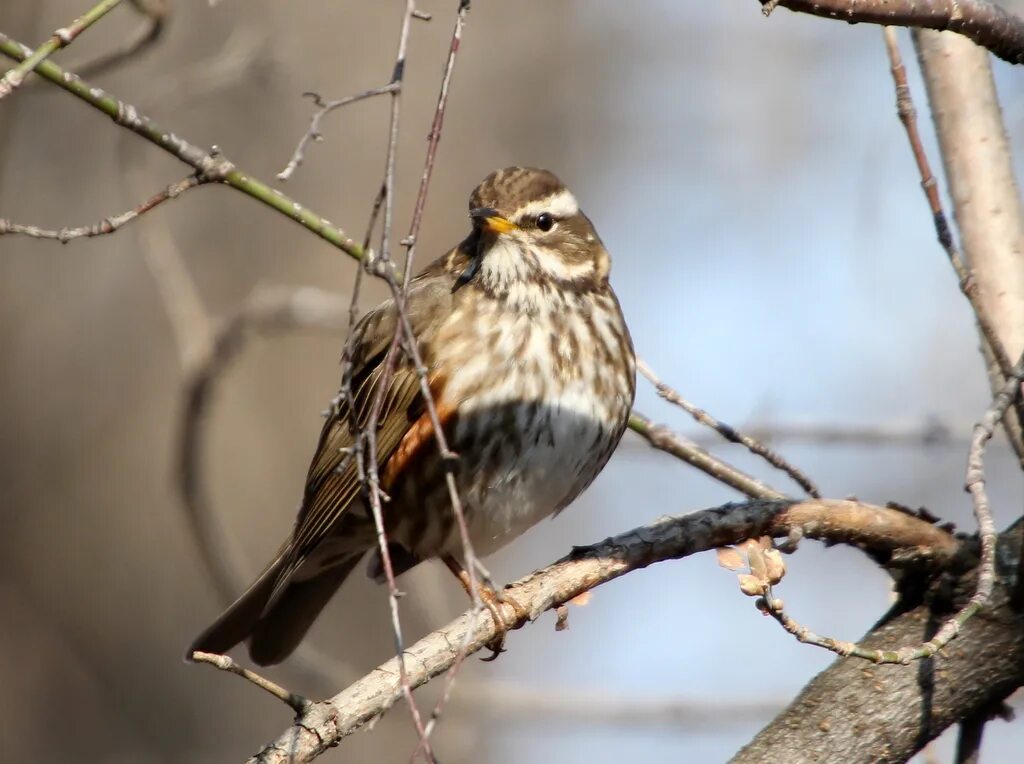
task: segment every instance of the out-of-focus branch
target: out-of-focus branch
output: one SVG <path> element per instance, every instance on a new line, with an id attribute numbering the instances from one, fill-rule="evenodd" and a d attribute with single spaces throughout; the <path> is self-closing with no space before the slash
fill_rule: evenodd
<path id="1" fill-rule="evenodd" d="M 499 719 L 506 722 L 510 719 L 549 722 L 560 725 L 572 722 L 582 722 L 595 725 L 650 727 L 662 725 L 675 731 L 686 730 L 700 731 L 729 729 L 769 719 L 783 709 L 787 700 L 781 697 L 730 698 L 726 697 L 666 697 L 644 693 L 625 694 L 598 688 L 567 688 L 533 683 L 493 680 L 460 685 L 458 697 L 452 704 L 452 713 L 471 712 L 478 723 Z"/>
<path id="2" fill-rule="evenodd" d="M 50 38 L 35 50 L 27 52 L 19 64 L 8 70 L 0 80 L 0 101 L 20 86 L 26 77 L 52 54 L 58 50 L 71 44 L 79 35 L 120 4 L 121 0 L 102 0 L 68 26 L 57 29 Z"/>
<path id="3" fill-rule="evenodd" d="M 194 168 L 204 181 L 223 183 L 250 196 L 291 219 L 354 258 L 361 259 L 366 255 L 363 247 L 321 216 L 240 169 L 218 152 L 204 150 L 156 124 L 133 106 L 123 102 L 49 61 L 43 61 L 34 69 L 38 74 L 84 101 L 113 119 L 115 123 L 135 133 Z M 27 47 L 0 33 L 0 52 L 20 62 L 32 53 Z"/>
<path id="4" fill-rule="evenodd" d="M 665 518 L 588 547 L 577 547 L 568 557 L 509 586 L 506 592 L 528 612 L 530 621 L 605 582 L 660 561 L 677 559 L 757 536 L 786 537 L 798 530 L 805 537 L 850 544 L 870 550 L 875 555 L 914 556 L 921 564 L 948 564 L 958 550 L 958 543 L 945 531 L 903 512 L 854 502 L 814 500 L 802 502 L 783 500 L 726 505 L 680 517 Z M 328 700 L 312 704 L 285 732 L 250 759 L 250 764 L 298 764 L 312 760 L 346 736 L 386 711 L 403 695 L 396 660 L 392 659 Z M 496 634 L 492 619 L 480 618 L 470 611 L 406 649 L 407 680 L 417 688 L 448 669 L 458 659 L 460 644 L 472 653 L 484 647 Z M 517 627 L 527 622 L 511 605 L 503 604 L 505 620 Z"/>
<path id="5" fill-rule="evenodd" d="M 763 11 L 767 15 L 780 6 L 793 11 L 854 23 L 860 22 L 956 32 L 983 46 L 999 57 L 1015 64 L 1024 63 L 1024 20 L 985 0 L 759 0 Z"/>
<path id="6" fill-rule="evenodd" d="M 835 424 L 824 422 L 755 422 L 743 425 L 743 431 L 751 437 L 765 443 L 781 441 L 829 446 L 880 446 L 932 448 L 937 447 L 967 447 L 972 423 L 968 421 L 956 423 L 929 417 L 917 422 Z M 721 439 L 705 431 L 685 431 L 680 434 L 700 447 L 706 448 L 721 445 Z"/>
<path id="7" fill-rule="evenodd" d="M 340 296 L 312 288 L 295 289 L 276 288 L 256 290 L 236 314 L 229 318 L 215 335 L 208 358 L 197 365 L 185 385 L 186 399 L 177 452 L 178 483 L 192 532 L 218 595 L 226 602 L 232 602 L 237 593 L 237 579 L 230 546 L 222 541 L 201 480 L 201 468 L 205 454 L 203 438 L 207 407 L 217 379 L 241 350 L 249 332 L 263 333 L 297 328 L 337 332 L 347 327 L 348 305 Z"/>
<path id="8" fill-rule="evenodd" d="M 132 7 L 145 17 L 141 24 L 122 43 L 120 47 L 106 52 L 94 59 L 69 66 L 81 76 L 94 76 L 108 71 L 143 54 L 159 41 L 166 29 L 171 10 L 167 0 L 130 0 Z"/>
<path id="9" fill-rule="evenodd" d="M 1024 350 L 1024 226 L 1010 152 L 986 51 L 955 35 L 920 30 L 913 35 L 923 74 L 969 272 L 978 287 L 978 301 L 991 324 L 1006 357 L 1016 359 Z M 1021 429 L 1022 406 L 1004 416 L 1003 425 L 1023 467 L 1024 439 Z M 998 350 L 988 343 L 985 348 L 991 389 L 995 394 L 1005 383 L 1007 370 L 1000 367 Z"/>
<path id="10" fill-rule="evenodd" d="M 174 199 L 190 189 L 208 182 L 197 175 L 191 175 L 168 186 L 130 210 L 103 219 L 93 224 L 74 228 L 65 227 L 58 230 L 40 228 L 36 226 L 20 224 L 0 218 L 0 235 L 20 234 L 35 238 L 52 239 L 67 243 L 76 239 L 110 234 L 166 201 Z"/>
<path id="11" fill-rule="evenodd" d="M 904 762 L 950 725 L 988 711 L 1024 683 L 1024 613 L 1009 603 L 1020 547 L 1020 522 L 1000 535 L 997 586 L 982 615 L 967 622 L 952 648 L 938 652 L 912 669 L 898 665 L 869 666 L 861 661 L 840 658 L 808 684 L 797 699 L 733 759 L 733 764 L 807 764 L 830 761 Z M 868 648 L 929 639 L 953 609 L 964 604 L 977 588 L 975 571 L 968 571 L 951 588 L 949 580 L 937 580 L 923 598 L 901 602 L 860 642 Z"/>

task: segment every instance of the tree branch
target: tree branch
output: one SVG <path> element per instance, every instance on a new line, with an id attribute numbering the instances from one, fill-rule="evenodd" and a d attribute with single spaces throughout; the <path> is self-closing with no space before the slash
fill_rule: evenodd
<path id="1" fill-rule="evenodd" d="M 195 169 L 204 182 L 220 182 L 246 194 L 293 220 L 354 258 L 361 260 L 366 255 L 363 247 L 321 216 L 240 169 L 218 152 L 204 150 L 156 124 L 130 104 L 125 103 L 49 61 L 43 61 L 34 69 L 37 73 L 107 115 L 118 125 L 132 131 Z M 0 32 L 0 53 L 19 61 L 26 59 L 32 52 L 27 47 Z"/>
<path id="2" fill-rule="evenodd" d="M 998 57 L 1015 64 L 1024 63 L 1024 21 L 995 4 L 984 0 L 759 0 L 763 11 L 767 15 L 780 6 L 793 11 L 854 23 L 858 22 L 957 32 L 989 50 Z"/>
<path id="3" fill-rule="evenodd" d="M 1019 523 L 1002 534 L 999 543 L 999 580 L 990 603 L 978 616 L 967 622 L 953 646 L 912 667 L 895 665 L 869 666 L 855 659 L 838 659 L 803 690 L 796 700 L 733 759 L 733 764 L 766 764 L 783 761 L 792 764 L 833 761 L 903 762 L 952 724 L 980 714 L 1024 683 L 1024 614 L 1009 604 L 1015 566 L 1021 552 Z M 929 639 L 953 610 L 967 602 L 977 585 L 974 569 L 955 581 L 955 594 L 951 602 L 949 581 L 937 581 L 922 600 L 898 604 L 861 642 L 870 647 Z"/>
<path id="4" fill-rule="evenodd" d="M 121 0 L 102 0 L 68 26 L 56 30 L 51 37 L 34 51 L 27 53 L 18 65 L 8 70 L 0 80 L 0 101 L 20 86 L 26 77 L 51 55 L 58 50 L 71 44 L 79 35 L 120 4 Z"/>
<path id="5" fill-rule="evenodd" d="M 915 561 L 928 567 L 948 564 L 958 550 L 958 544 L 947 532 L 904 512 L 847 501 L 804 501 L 780 500 L 726 505 L 679 517 L 665 518 L 588 547 L 576 547 L 568 557 L 507 587 L 508 594 L 528 612 L 530 621 L 600 584 L 656 562 L 684 557 L 761 535 L 785 537 L 796 531 L 810 538 L 849 544 L 872 551 L 873 556 Z M 249 760 L 251 764 L 296 764 L 309 761 L 391 707 L 403 695 L 396 660 L 392 659 L 328 700 L 312 704 L 284 733 Z M 463 643 L 471 654 L 495 637 L 495 623 L 470 611 L 408 648 L 405 657 L 408 682 L 417 688 L 448 669 L 457 660 Z M 525 623 L 509 604 L 503 606 L 505 619 L 517 628 Z"/>
<path id="6" fill-rule="evenodd" d="M 914 36 L 958 226 L 969 270 L 969 279 L 976 282 L 982 314 L 990 320 L 998 339 L 982 346 L 988 361 L 989 385 L 994 394 L 1004 386 L 1008 371 L 1000 360 L 998 342 L 1007 358 L 1016 359 L 1024 352 L 1024 226 L 1011 155 L 989 63 L 984 50 L 954 35 L 923 31 Z M 1010 442 L 1024 467 L 1024 438 L 1021 427 L 1024 404 L 1008 412 L 1003 421 Z"/>
<path id="7" fill-rule="evenodd" d="M 111 234 L 133 220 L 150 211 L 164 202 L 175 199 L 188 190 L 207 182 L 194 174 L 173 183 L 128 211 L 107 217 L 95 223 L 74 228 L 64 227 L 58 230 L 40 228 L 36 226 L 15 223 L 6 219 L 0 218 L 0 235 L 20 234 L 34 238 L 54 239 L 64 244 L 76 239 Z"/>

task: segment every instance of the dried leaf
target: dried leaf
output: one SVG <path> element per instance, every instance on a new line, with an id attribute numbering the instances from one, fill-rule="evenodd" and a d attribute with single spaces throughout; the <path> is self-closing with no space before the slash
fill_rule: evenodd
<path id="1" fill-rule="evenodd" d="M 754 575 L 748 574 L 740 574 L 738 578 L 741 591 L 748 596 L 760 596 L 764 594 L 766 588 L 764 583 L 761 579 Z"/>
<path id="2" fill-rule="evenodd" d="M 764 557 L 764 553 L 757 542 L 751 541 L 747 547 L 747 555 L 750 569 L 752 574 L 758 578 L 761 582 L 768 583 L 767 566 Z"/>
<path id="3" fill-rule="evenodd" d="M 740 570 L 746 566 L 744 559 L 738 550 L 732 547 L 721 547 L 716 550 L 717 561 L 720 566 L 733 571 Z"/>
<path id="4" fill-rule="evenodd" d="M 782 579 L 786 572 L 786 568 L 785 563 L 779 550 L 775 549 L 769 549 L 762 554 L 765 562 L 767 575 L 767 580 L 770 585 L 778 584 Z"/>

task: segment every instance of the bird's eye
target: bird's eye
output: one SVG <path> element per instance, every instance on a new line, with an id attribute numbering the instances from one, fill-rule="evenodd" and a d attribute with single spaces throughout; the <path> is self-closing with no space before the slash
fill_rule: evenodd
<path id="1" fill-rule="evenodd" d="M 554 219 L 551 214 L 544 212 L 537 216 L 536 223 L 537 227 L 542 231 L 546 232 L 551 230 L 554 225 Z"/>

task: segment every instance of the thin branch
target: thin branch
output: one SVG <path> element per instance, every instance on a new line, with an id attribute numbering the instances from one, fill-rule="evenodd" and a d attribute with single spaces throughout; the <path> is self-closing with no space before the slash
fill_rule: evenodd
<path id="1" fill-rule="evenodd" d="M 777 499 L 785 499 L 785 494 L 778 490 L 719 459 L 664 425 L 656 424 L 642 414 L 634 410 L 631 414 L 628 427 L 646 440 L 652 447 L 670 454 L 706 473 L 714 479 L 752 498 Z"/>
<path id="2" fill-rule="evenodd" d="M 191 654 L 191 659 L 195 662 L 209 664 L 221 670 L 240 676 L 293 708 L 299 715 L 310 707 L 311 701 L 300 695 L 291 692 L 270 680 L 265 678 L 258 674 L 237 664 L 233 659 L 226 655 L 196 651 Z"/>
<path id="3" fill-rule="evenodd" d="M 71 93 L 113 119 L 116 124 L 137 134 L 195 169 L 203 181 L 223 183 L 255 199 L 296 222 L 357 260 L 363 259 L 366 252 L 360 245 L 321 216 L 240 169 L 218 152 L 204 150 L 156 124 L 133 106 L 123 102 L 49 61 L 44 61 L 37 66 L 35 71 L 46 79 Z M 31 52 L 27 47 L 0 33 L 0 53 L 22 62 Z"/>
<path id="4" fill-rule="evenodd" d="M 1024 63 L 1024 20 L 993 3 L 981 0 L 759 0 L 766 16 L 779 6 L 793 11 L 853 23 L 866 23 L 901 26 L 957 32 L 986 48 L 998 57 L 1015 64 Z"/>
<path id="5" fill-rule="evenodd" d="M 1004 375 L 1010 373 L 1012 362 L 1006 352 L 979 293 L 977 283 L 965 263 L 953 239 L 949 225 L 943 209 L 936 180 L 931 170 L 917 126 L 917 116 L 899 49 L 895 28 L 886 26 L 883 31 L 896 93 L 896 103 L 898 116 L 905 129 L 921 179 L 921 184 L 931 212 L 938 240 L 946 253 L 957 276 L 960 289 L 970 304 L 983 339 L 988 345 Z"/>
<path id="6" fill-rule="evenodd" d="M 658 378 L 646 363 L 638 359 L 637 370 L 654 385 L 662 398 L 668 402 L 681 408 L 693 417 L 695 421 L 713 430 L 730 442 L 740 444 L 756 455 L 761 457 L 774 467 L 784 472 L 811 497 L 820 498 L 821 494 L 817 487 L 806 474 L 786 460 L 779 454 L 753 438 L 718 420 L 702 409 L 685 399 L 678 392 Z"/>
<path id="7" fill-rule="evenodd" d="M 288 180 L 305 159 L 305 150 L 310 141 L 320 142 L 323 138 L 320 128 L 321 120 L 331 112 L 341 107 L 384 94 L 392 93 L 398 89 L 400 83 L 392 82 L 384 86 L 368 90 L 336 100 L 326 101 L 317 93 L 308 91 L 303 93 L 304 97 L 312 98 L 318 109 L 311 118 L 309 126 L 297 145 L 285 168 L 276 175 L 277 179 L 284 181 Z"/>
<path id="8" fill-rule="evenodd" d="M 437 411 L 427 374 L 407 312 L 400 310 L 399 314 L 407 348 L 416 367 L 421 389 L 430 419 L 438 450 L 444 464 L 446 484 L 452 510 L 459 532 L 470 585 L 470 594 L 474 609 L 479 613 L 482 604 L 477 579 L 477 572 L 482 571 L 489 578 L 474 550 L 455 479 L 454 464 L 456 456 L 449 447 Z M 408 295 L 414 254 L 442 131 L 452 77 L 470 4 L 468 0 L 460 0 L 457 11 L 436 107 L 429 135 L 424 167 L 408 234 L 402 243 L 406 250 L 402 296 Z M 429 752 L 429 739 L 451 695 L 455 680 L 466 654 L 467 644 L 462 644 L 459 650 L 459 656 L 446 676 L 441 695 L 434 707 L 413 759 L 420 749 Z"/>
<path id="9" fill-rule="evenodd" d="M 813 500 L 798 502 L 788 501 L 758 501 L 712 508 L 681 517 L 664 518 L 592 546 L 576 548 L 568 557 L 509 586 L 507 593 L 525 608 L 530 621 L 600 584 L 656 562 L 684 557 L 761 535 L 785 537 L 797 529 L 807 537 L 860 546 L 881 553 L 901 552 L 915 557 L 923 564 L 947 564 L 959 547 L 952 537 L 937 527 L 902 512 L 851 502 Z M 298 764 L 308 762 L 390 708 L 403 695 L 396 659 L 390 660 L 327 701 L 315 703 L 280 736 L 251 759 L 249 764 Z M 493 619 L 478 619 L 471 610 L 408 648 L 406 655 L 409 682 L 416 688 L 450 668 L 461 653 L 457 646 L 467 642 L 469 653 L 481 649 L 497 634 Z M 509 605 L 503 605 L 506 618 L 517 627 L 526 621 Z"/>
<path id="10" fill-rule="evenodd" d="M 987 603 L 993 589 L 995 576 L 995 551 L 997 535 L 986 490 L 983 457 L 985 447 L 1010 405 L 1022 395 L 1021 385 L 1024 378 L 1024 355 L 1023 353 L 1002 388 L 995 397 L 979 423 L 974 426 L 968 458 L 965 479 L 965 488 L 971 495 L 981 543 L 981 560 L 979 566 L 977 590 L 958 616 L 944 626 L 936 636 L 936 641 L 948 627 L 953 637 L 960 625 Z"/>
<path id="11" fill-rule="evenodd" d="M 397 320 L 393 338 L 383 360 L 381 373 L 365 426 L 357 439 L 361 479 L 368 498 L 375 526 L 378 549 L 386 582 L 400 684 L 418 736 L 419 746 L 429 763 L 435 759 L 428 741 L 424 724 L 409 681 L 398 605 L 399 593 L 395 578 L 381 502 L 382 496 L 379 479 L 377 432 L 384 399 L 394 373 L 402 343 L 403 323 Z M 414 0 L 407 0 L 400 31 L 398 47 L 391 80 L 391 112 L 383 184 L 383 214 L 381 248 L 378 257 L 367 260 L 367 265 L 375 275 L 385 276 L 392 291 L 398 316 L 404 315 L 404 293 L 397 290 L 390 255 L 390 243 L 393 225 L 395 173 L 402 98 L 402 90 L 410 31 L 416 8 Z M 408 346 L 415 347 L 415 338 L 408 340 Z M 365 449 L 360 443 L 365 438 Z"/>
<path id="12" fill-rule="evenodd" d="M 208 182 L 197 175 L 191 175 L 181 180 L 176 181 L 130 210 L 108 217 L 89 225 L 73 228 L 45 229 L 32 225 L 19 224 L 0 218 L 0 236 L 14 234 L 19 234 L 35 238 L 52 239 L 65 244 L 73 240 L 110 234 L 118 230 L 126 224 L 157 207 L 164 202 L 175 199 L 188 190 Z"/>
<path id="13" fill-rule="evenodd" d="M 34 70 L 52 54 L 58 50 L 71 44 L 79 35 L 120 4 L 121 0 L 102 0 L 68 26 L 57 29 L 50 38 L 34 51 L 28 53 L 17 66 L 11 68 L 0 80 L 0 101 L 21 85 L 30 72 Z"/>

